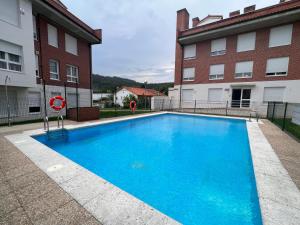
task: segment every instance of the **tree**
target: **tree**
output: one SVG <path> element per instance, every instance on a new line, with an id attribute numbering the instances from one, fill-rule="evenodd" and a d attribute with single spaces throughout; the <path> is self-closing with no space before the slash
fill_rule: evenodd
<path id="1" fill-rule="evenodd" d="M 127 108 L 127 109 L 131 106 L 129 106 L 131 101 L 133 101 L 137 102 L 137 99 L 134 95 L 130 94 L 131 95 L 126 95 L 128 96 L 124 97 L 123 102 L 123 108 Z"/>

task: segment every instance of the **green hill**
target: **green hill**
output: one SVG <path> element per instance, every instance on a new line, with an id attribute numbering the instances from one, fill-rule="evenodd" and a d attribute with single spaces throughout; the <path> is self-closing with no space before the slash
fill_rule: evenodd
<path id="1" fill-rule="evenodd" d="M 116 89 L 116 88 L 124 86 L 137 87 L 143 87 L 144 89 L 144 84 L 142 83 L 137 82 L 133 80 L 114 76 L 114 77 L 98 75 L 99 74 L 93 74 L 92 78 L 93 80 L 93 88 L 94 92 L 109 93 L 113 93 Z M 147 84 L 147 88 L 155 89 L 156 90 L 162 92 L 166 94 L 168 93 L 168 89 L 169 87 L 173 87 L 173 83 L 169 82 L 170 83 L 151 83 Z"/>

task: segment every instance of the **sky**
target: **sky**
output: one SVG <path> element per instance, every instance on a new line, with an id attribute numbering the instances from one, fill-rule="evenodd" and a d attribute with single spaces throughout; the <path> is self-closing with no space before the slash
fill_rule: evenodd
<path id="1" fill-rule="evenodd" d="M 279 0 L 176 0 L 60 0 L 67 6 L 69 10 L 93 28 L 102 28 L 103 40 L 102 44 L 93 46 L 93 73 L 109 76 L 117 76 L 131 79 L 141 82 L 147 81 L 149 83 L 170 82 L 174 82 L 175 46 L 176 16 L 176 11 L 185 7 L 189 12 L 191 19 L 198 16 L 201 19 L 210 14 L 223 15 L 226 19 L 230 11 L 241 10 L 247 6 L 256 4 L 256 9 L 279 3 Z"/>

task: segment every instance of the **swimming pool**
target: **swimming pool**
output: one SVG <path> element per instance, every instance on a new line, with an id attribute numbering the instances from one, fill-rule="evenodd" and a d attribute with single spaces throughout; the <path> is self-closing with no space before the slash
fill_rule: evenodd
<path id="1" fill-rule="evenodd" d="M 69 130 L 65 140 L 48 140 L 46 135 L 35 136 L 37 140 L 110 182 L 176 220 L 184 224 L 262 225 L 261 218 L 247 134 L 246 124 L 245 120 L 238 120 L 169 114 L 155 116 L 107 124 L 91 127 Z"/>

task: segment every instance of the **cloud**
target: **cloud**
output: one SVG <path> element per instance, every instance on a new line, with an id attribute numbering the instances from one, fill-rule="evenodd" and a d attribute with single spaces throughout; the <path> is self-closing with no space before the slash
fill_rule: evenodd
<path id="1" fill-rule="evenodd" d="M 223 14 L 226 18 L 230 12 L 254 4 L 259 8 L 278 3 L 280 0 L 212 0 L 208 1 L 194 0 L 154 0 L 150 1 L 146 0 L 116 0 L 112 1 L 98 0 L 63 0 L 63 2 L 71 11 L 85 22 L 94 28 L 103 28 L 103 44 L 93 46 L 93 72 L 99 74 L 124 77 L 143 82 L 146 78 L 149 82 L 174 81 L 174 74 L 176 15 L 176 11 L 182 8 L 187 8 L 190 14 L 191 18 L 198 16 L 202 18 L 209 14 Z"/>

